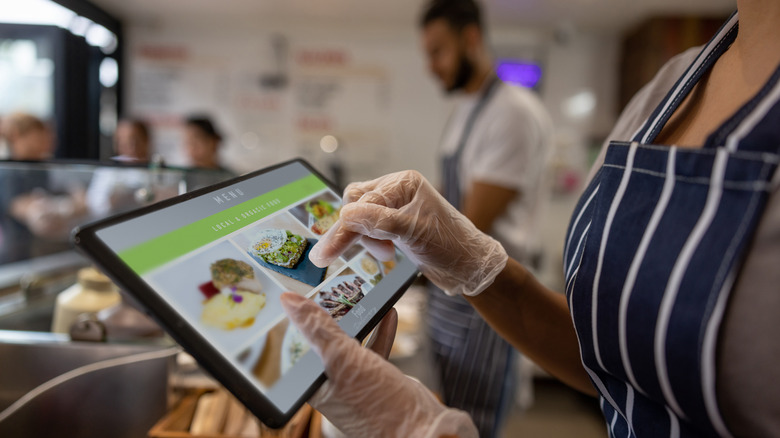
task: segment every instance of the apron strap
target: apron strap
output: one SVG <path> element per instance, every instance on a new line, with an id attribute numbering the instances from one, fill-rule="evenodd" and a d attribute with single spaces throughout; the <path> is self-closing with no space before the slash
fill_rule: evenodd
<path id="1" fill-rule="evenodd" d="M 736 37 L 738 29 L 738 15 L 735 11 L 713 37 L 702 49 L 694 61 L 680 78 L 638 131 L 633 135 L 632 140 L 644 145 L 652 143 L 676 109 L 700 79 L 729 47 Z"/>
<path id="2" fill-rule="evenodd" d="M 775 154 L 779 153 L 776 127 L 780 118 L 780 67 L 778 66 L 771 77 L 753 97 L 706 139 L 703 148 L 713 149 L 725 146 L 730 153 L 740 150 Z M 703 48 L 692 63 L 653 112 L 631 139 L 644 145 L 652 143 L 681 103 L 699 81 L 704 74 L 709 71 L 722 54 L 727 51 L 737 36 L 739 24 L 736 11 Z"/>
<path id="3" fill-rule="evenodd" d="M 495 74 L 492 74 L 489 79 L 490 81 L 474 107 L 467 118 L 464 128 L 459 140 L 458 145 L 453 154 L 443 157 L 442 162 L 443 187 L 445 199 L 458 209 L 461 207 L 462 196 L 460 188 L 459 167 L 459 162 L 468 140 L 471 134 L 475 121 L 497 89 L 501 82 Z"/>

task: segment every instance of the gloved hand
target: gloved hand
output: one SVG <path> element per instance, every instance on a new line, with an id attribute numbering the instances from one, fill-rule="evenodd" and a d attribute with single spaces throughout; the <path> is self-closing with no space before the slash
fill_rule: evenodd
<path id="1" fill-rule="evenodd" d="M 430 437 L 457 436 L 463 438 L 478 436 L 477 430 L 466 412 L 448 408 L 436 400 L 432 393 L 419 382 L 408 377 L 373 351 L 361 347 L 356 340 L 348 336 L 328 314 L 312 301 L 293 293 L 284 293 L 281 298 L 281 302 L 291 321 L 305 337 L 315 352 L 322 358 L 328 379 L 309 403 L 349 437 Z M 394 328 L 378 341 L 377 347 L 389 353 L 388 337 L 394 336 Z"/>
<path id="2" fill-rule="evenodd" d="M 503 247 L 495 240 L 477 229 L 471 222 L 444 199 L 422 175 L 414 171 L 405 171 L 384 176 L 372 181 L 352 184 L 346 188 L 339 220 L 310 252 L 310 260 L 317 266 L 327 266 L 363 234 L 375 240 L 364 241 L 371 251 L 380 257 L 392 255 L 392 247 L 381 243 L 376 240 L 393 241 L 410 256 L 425 276 L 450 295 L 477 295 L 490 285 L 496 277 L 505 267 L 508 257 Z"/>

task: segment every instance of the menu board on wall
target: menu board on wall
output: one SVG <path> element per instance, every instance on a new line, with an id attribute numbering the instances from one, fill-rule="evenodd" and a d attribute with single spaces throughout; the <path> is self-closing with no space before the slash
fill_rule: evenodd
<path id="1" fill-rule="evenodd" d="M 191 114 L 210 114 L 225 138 L 222 156 L 225 165 L 239 172 L 247 171 L 295 156 L 303 156 L 324 168 L 337 161 L 351 169 L 366 169 L 351 176 L 359 178 L 376 174 L 370 169 L 390 147 L 391 72 L 381 63 L 371 61 L 369 51 L 331 45 L 326 46 L 298 43 L 291 45 L 288 56 L 279 56 L 278 47 L 267 43 L 241 46 L 217 42 L 202 45 L 192 41 L 157 43 L 139 43 L 131 49 L 134 59 L 130 76 L 130 106 L 132 114 L 149 120 L 153 126 L 155 148 L 172 164 L 187 164 L 180 150 L 183 118 Z M 326 134 L 338 139 L 339 149 L 330 154 L 321 151 L 320 142 Z"/>
<path id="2" fill-rule="evenodd" d="M 355 59 L 355 53 L 343 49 L 306 47 L 298 49 L 294 57 L 294 97 L 296 142 L 301 152 L 318 149 L 320 140 L 325 135 L 333 135 L 338 139 L 340 150 L 335 151 L 344 162 L 355 166 L 370 166 L 372 162 L 382 159 L 389 146 L 390 82 L 389 72 L 380 66 L 361 63 Z"/>

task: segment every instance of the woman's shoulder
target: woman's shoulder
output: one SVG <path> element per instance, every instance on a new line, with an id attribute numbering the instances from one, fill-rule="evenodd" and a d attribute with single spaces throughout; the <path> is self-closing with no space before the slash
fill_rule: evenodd
<path id="1" fill-rule="evenodd" d="M 621 114 L 610 138 L 612 140 L 629 140 L 625 136 L 630 136 L 639 126 L 655 109 L 674 86 L 679 79 L 693 62 L 700 51 L 701 47 L 693 47 L 673 57 L 662 66 L 651 81 L 641 88 L 630 101 Z"/>
<path id="2" fill-rule="evenodd" d="M 644 85 L 632 98 L 621 112 L 615 125 L 603 143 L 602 147 L 588 175 L 587 181 L 591 180 L 603 162 L 607 147 L 611 141 L 630 141 L 632 137 L 672 88 L 677 81 L 693 62 L 700 51 L 702 47 L 693 47 L 673 57 L 662 66 L 651 81 Z"/>

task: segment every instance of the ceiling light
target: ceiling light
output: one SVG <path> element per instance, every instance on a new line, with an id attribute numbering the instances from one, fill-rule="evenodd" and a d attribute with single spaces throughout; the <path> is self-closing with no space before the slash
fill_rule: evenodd
<path id="1" fill-rule="evenodd" d="M 99 78 L 100 82 L 104 87 L 109 88 L 113 87 L 117 83 L 119 75 L 118 64 L 115 59 L 110 57 L 105 57 L 102 61 L 99 68 Z"/>
<path id="2" fill-rule="evenodd" d="M 53 25 L 67 29 L 69 25 L 77 15 L 72 11 L 60 5 L 49 0 L 0 0 L 0 23 L 23 24 Z"/>
<path id="3" fill-rule="evenodd" d="M 572 119 L 582 119 L 590 115 L 596 107 L 596 98 L 593 92 L 589 90 L 584 90 L 570 97 L 563 102 L 563 111 L 565 115 Z"/>

